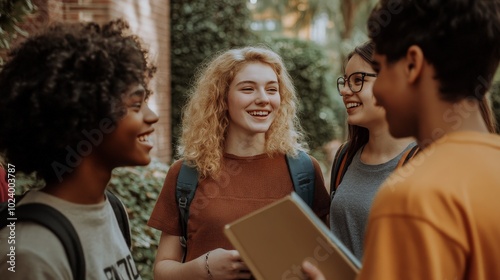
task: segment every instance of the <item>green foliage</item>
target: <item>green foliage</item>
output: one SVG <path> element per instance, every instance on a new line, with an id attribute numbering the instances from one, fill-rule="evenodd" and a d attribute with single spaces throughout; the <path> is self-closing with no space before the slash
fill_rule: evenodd
<path id="1" fill-rule="evenodd" d="M 133 242 L 132 247 L 132 254 L 142 279 L 153 279 L 153 267 L 160 235 L 159 231 L 148 226 L 147 223 L 154 207 L 168 170 L 168 165 L 157 161 L 153 161 L 148 166 L 142 167 L 126 167 L 114 169 L 109 185 L 109 189 L 113 191 L 122 201 L 127 208 L 129 216 Z"/>
<path id="2" fill-rule="evenodd" d="M 217 53 L 235 47 L 242 47 L 256 41 L 256 36 L 249 30 L 250 20 L 250 12 L 246 5 L 246 1 L 220 0 L 216 1 L 204 0 L 171 0 L 171 53 L 172 65 L 171 69 L 172 91 L 172 124 L 173 144 L 175 145 L 180 134 L 181 116 L 181 111 L 187 99 L 187 94 L 198 66 L 205 60 Z"/>
<path id="3" fill-rule="evenodd" d="M 19 26 L 25 16 L 33 13 L 36 9 L 31 0 L 0 0 L 0 49 L 10 49 L 10 42 L 18 37 L 18 35 L 27 36 L 27 32 L 25 31 Z M 0 65 L 4 64 L 0 57 Z"/>
<path id="4" fill-rule="evenodd" d="M 317 157 L 323 145 L 341 134 L 341 128 L 334 112 L 334 102 L 332 98 L 334 92 L 331 69 L 327 56 L 323 49 L 314 42 L 288 38 L 269 38 L 265 41 L 271 48 L 281 55 L 290 74 L 295 85 L 299 100 L 299 116 L 301 124 L 305 131 L 308 137 L 308 144 Z"/>

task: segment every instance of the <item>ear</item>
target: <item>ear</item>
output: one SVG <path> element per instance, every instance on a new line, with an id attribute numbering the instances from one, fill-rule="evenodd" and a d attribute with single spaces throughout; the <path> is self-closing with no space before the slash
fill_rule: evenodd
<path id="1" fill-rule="evenodd" d="M 425 58 L 424 60 L 424 55 L 422 50 L 418 45 L 413 45 L 408 48 L 406 56 L 406 61 L 405 70 L 407 74 L 408 82 L 411 83 L 415 83 L 421 76 L 424 64 Z"/>

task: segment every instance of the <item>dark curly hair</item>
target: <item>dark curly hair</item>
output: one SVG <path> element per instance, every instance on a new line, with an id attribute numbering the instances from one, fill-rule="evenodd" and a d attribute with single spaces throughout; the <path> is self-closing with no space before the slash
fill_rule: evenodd
<path id="1" fill-rule="evenodd" d="M 141 44 L 138 37 L 130 34 L 128 25 L 124 20 L 118 19 L 101 26 L 95 23 L 56 23 L 38 34 L 31 37 L 10 52 L 7 62 L 0 74 L 0 149 L 8 162 L 16 165 L 16 170 L 28 173 L 36 172 L 38 176 L 49 182 L 57 179 L 51 166 L 52 162 L 64 162 L 68 147 L 76 148 L 77 143 L 85 138 L 85 132 L 98 128 L 103 119 L 114 125 L 126 113 L 122 98 L 127 89 L 134 84 L 142 84 L 148 97 L 151 92 L 147 85 L 156 69 L 148 60 L 148 52 Z"/>
<path id="2" fill-rule="evenodd" d="M 443 100 L 454 101 L 469 97 L 482 100 L 489 87 L 500 60 L 500 0 L 451 0 L 447 1 L 433 0 L 381 0 L 371 13 L 368 22 L 369 37 L 376 43 L 376 53 L 386 55 L 389 63 L 397 61 L 404 56 L 411 45 L 417 45 L 423 50 L 426 60 L 434 66 L 436 73 L 436 77 L 440 83 L 440 90 Z"/>

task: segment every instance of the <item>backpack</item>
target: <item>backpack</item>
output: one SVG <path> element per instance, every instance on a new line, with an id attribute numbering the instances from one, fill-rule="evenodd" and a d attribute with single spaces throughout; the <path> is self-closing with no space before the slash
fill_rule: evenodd
<path id="1" fill-rule="evenodd" d="M 8 202 L 0 203 L 0 229 L 2 229 L 12 222 L 16 223 L 24 221 L 29 221 L 37 223 L 47 228 L 59 239 L 64 248 L 72 272 L 73 280 L 81 280 L 85 279 L 85 261 L 81 244 L 78 235 L 70 221 L 60 212 L 54 208 L 45 204 L 37 203 L 28 203 L 20 206 L 16 206 L 14 211 L 15 215 L 10 216 L 12 211 L 8 209 Z M 111 192 L 106 189 L 106 195 L 112 207 L 123 235 L 129 248 L 131 247 L 131 240 L 129 224 L 126 210 L 118 198 Z M 25 195 L 15 195 L 15 203 L 19 202 Z"/>
<path id="2" fill-rule="evenodd" d="M 332 200 L 338 187 L 340 184 L 347 170 L 347 167 L 352 163 L 352 156 L 351 158 L 347 155 L 347 151 L 349 146 L 349 141 L 342 144 L 337 151 L 334 159 L 331 172 L 330 187 L 330 199 Z M 418 144 L 404 153 L 398 163 L 396 168 L 404 165 L 420 151 Z"/>
<path id="3" fill-rule="evenodd" d="M 187 249 L 187 224 L 189 217 L 189 207 L 194 197 L 198 182 L 198 173 L 195 167 L 190 166 L 185 162 L 183 161 L 177 181 L 176 190 L 176 197 L 180 213 L 180 220 L 182 235 L 180 238 L 181 245 L 184 249 L 182 261 L 183 263 L 185 260 Z M 311 158 L 304 152 L 299 150 L 298 157 L 293 157 L 286 154 L 286 160 L 295 191 L 311 208 L 314 200 L 315 182 L 315 170 Z"/>

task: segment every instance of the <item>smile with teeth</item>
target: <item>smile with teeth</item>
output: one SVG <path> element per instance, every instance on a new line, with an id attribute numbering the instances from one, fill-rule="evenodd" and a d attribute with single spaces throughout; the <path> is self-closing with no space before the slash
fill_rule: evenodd
<path id="1" fill-rule="evenodd" d="M 149 137 L 150 135 L 148 134 L 146 135 L 142 135 L 138 136 L 138 138 L 139 142 L 143 142 L 150 143 L 150 139 Z"/>
<path id="2" fill-rule="evenodd" d="M 360 106 L 362 104 L 360 103 L 350 102 L 352 103 L 347 103 L 346 106 L 347 109 Z"/>
<path id="3" fill-rule="evenodd" d="M 267 111 L 253 111 L 249 112 L 250 115 L 255 116 L 265 116 L 269 115 L 269 112 Z"/>

